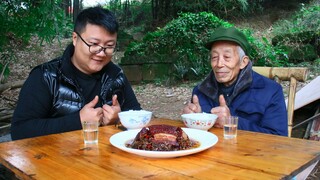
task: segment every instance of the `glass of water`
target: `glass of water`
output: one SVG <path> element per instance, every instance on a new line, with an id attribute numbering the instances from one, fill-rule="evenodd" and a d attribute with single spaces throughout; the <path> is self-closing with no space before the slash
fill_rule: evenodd
<path id="1" fill-rule="evenodd" d="M 237 136 L 238 117 L 236 116 L 230 116 L 225 118 L 224 119 L 224 137 L 225 139 L 229 139 L 236 138 Z"/>
<path id="2" fill-rule="evenodd" d="M 90 122 L 82 122 L 83 135 L 84 139 L 84 143 L 87 144 L 97 144 L 98 142 L 98 134 L 99 122 L 97 121 L 92 121 Z"/>

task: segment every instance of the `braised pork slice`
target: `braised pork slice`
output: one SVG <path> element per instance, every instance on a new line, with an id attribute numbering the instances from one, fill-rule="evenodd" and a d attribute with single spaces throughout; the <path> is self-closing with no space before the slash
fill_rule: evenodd
<path id="1" fill-rule="evenodd" d="M 138 133 L 132 143 L 127 146 L 136 149 L 155 151 L 170 151 L 183 150 L 191 148 L 194 144 L 189 138 L 185 132 L 179 127 L 172 126 L 168 125 L 150 125 L 152 126 L 145 127 Z"/>

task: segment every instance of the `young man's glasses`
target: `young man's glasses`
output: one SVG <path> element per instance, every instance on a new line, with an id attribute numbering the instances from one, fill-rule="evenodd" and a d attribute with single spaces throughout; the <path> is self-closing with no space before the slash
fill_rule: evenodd
<path id="1" fill-rule="evenodd" d="M 116 49 L 115 46 L 111 46 L 103 47 L 99 45 L 94 44 L 92 45 L 88 44 L 80 35 L 78 32 L 75 32 L 80 38 L 89 48 L 89 52 L 93 54 L 97 54 L 101 52 L 102 51 L 107 55 L 109 56 L 114 55 Z"/>

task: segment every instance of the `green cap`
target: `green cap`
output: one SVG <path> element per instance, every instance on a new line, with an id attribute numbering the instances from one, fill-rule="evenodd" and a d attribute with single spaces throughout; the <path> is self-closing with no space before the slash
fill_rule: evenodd
<path id="1" fill-rule="evenodd" d="M 209 39 L 209 40 L 205 45 L 206 48 L 210 50 L 214 42 L 219 41 L 229 41 L 237 43 L 245 52 L 248 56 L 250 52 L 250 44 L 249 44 L 245 35 L 234 27 L 227 28 L 223 27 L 218 27 L 213 33 Z"/>

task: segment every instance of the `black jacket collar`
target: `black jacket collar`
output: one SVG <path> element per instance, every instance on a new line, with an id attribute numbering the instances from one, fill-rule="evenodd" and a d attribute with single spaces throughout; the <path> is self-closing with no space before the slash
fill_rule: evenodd
<path id="1" fill-rule="evenodd" d="M 252 64 L 250 60 L 248 64 L 244 69 L 241 70 L 241 71 L 238 78 L 236 83 L 232 94 L 231 95 L 227 104 L 230 104 L 234 98 L 251 85 L 252 81 Z M 212 69 L 209 74 L 198 86 L 199 90 L 204 94 L 214 101 L 218 103 L 219 103 L 218 96 L 219 98 L 218 82 L 217 82 L 213 72 Z"/>

